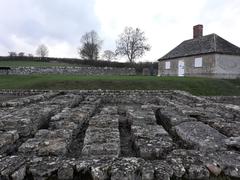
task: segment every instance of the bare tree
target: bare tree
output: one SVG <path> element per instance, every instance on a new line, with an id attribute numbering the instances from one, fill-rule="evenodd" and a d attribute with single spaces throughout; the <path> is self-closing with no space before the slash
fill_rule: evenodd
<path id="1" fill-rule="evenodd" d="M 47 47 L 43 44 L 42 44 L 37 48 L 36 53 L 37 55 L 43 58 L 48 56 L 48 54 L 49 52 Z"/>
<path id="2" fill-rule="evenodd" d="M 113 51 L 109 50 L 105 50 L 103 56 L 102 55 L 103 59 L 104 59 L 108 61 L 110 61 L 116 59 L 116 55 Z"/>
<path id="3" fill-rule="evenodd" d="M 16 57 L 17 55 L 17 53 L 15 52 L 9 52 L 9 56 L 12 57 Z"/>
<path id="4" fill-rule="evenodd" d="M 116 54 L 118 55 L 127 56 L 127 57 L 130 62 L 134 62 L 134 60 L 144 55 L 145 51 L 149 51 L 151 46 L 146 43 L 146 39 L 144 33 L 138 28 L 134 29 L 131 27 L 126 27 L 123 33 L 119 35 L 119 41 L 118 39 L 116 43 L 117 45 Z"/>
<path id="5" fill-rule="evenodd" d="M 90 32 L 88 32 L 82 36 L 81 41 L 81 46 L 78 50 L 79 55 L 84 59 L 95 60 L 99 59 L 98 58 L 99 52 L 101 48 L 102 42 L 99 37 L 97 33 L 93 30 Z"/>
<path id="6" fill-rule="evenodd" d="M 18 53 L 19 58 L 20 57 L 22 57 L 26 54 L 23 52 L 22 52 Z"/>

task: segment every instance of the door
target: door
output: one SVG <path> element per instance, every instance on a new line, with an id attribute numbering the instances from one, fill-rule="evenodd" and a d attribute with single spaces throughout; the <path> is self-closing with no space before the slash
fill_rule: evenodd
<path id="1" fill-rule="evenodd" d="M 184 76 L 184 61 L 183 60 L 179 60 L 178 63 L 178 76 Z"/>

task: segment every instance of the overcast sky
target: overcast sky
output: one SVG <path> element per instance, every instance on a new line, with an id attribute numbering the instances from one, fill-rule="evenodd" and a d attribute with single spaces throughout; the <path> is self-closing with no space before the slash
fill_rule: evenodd
<path id="1" fill-rule="evenodd" d="M 39 44 L 44 43 L 49 49 L 49 56 L 56 57 L 78 57 L 77 48 L 80 44 L 81 36 L 87 31 L 95 30 L 104 41 L 102 50 L 110 49 L 115 51 L 115 42 L 119 35 L 124 29 L 127 26 L 137 27 L 144 31 L 149 43 L 152 48 L 141 60 L 155 61 L 172 49 L 184 40 L 192 38 L 192 29 L 193 25 L 200 24 L 204 24 L 204 35 L 215 33 L 238 46 L 240 46 L 240 0 L 0 0 L 0 55 L 8 55 L 8 51 L 23 52 L 35 54 L 36 49 Z"/>

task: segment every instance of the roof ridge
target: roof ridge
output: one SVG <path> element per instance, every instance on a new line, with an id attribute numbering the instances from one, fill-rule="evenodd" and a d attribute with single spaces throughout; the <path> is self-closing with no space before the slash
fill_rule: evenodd
<path id="1" fill-rule="evenodd" d="M 194 55 L 200 54 L 219 53 L 223 54 L 236 55 L 240 56 L 240 48 L 216 34 L 212 33 L 213 34 L 206 35 L 202 37 L 193 39 L 186 40 L 181 43 L 161 58 L 159 60 L 169 59 Z"/>
<path id="2" fill-rule="evenodd" d="M 212 34 L 208 34 L 200 37 L 199 38 L 195 38 L 187 39 L 181 42 L 183 43 L 189 41 L 198 40 L 202 38 L 206 38 L 215 34 L 216 33 L 210 33 Z"/>

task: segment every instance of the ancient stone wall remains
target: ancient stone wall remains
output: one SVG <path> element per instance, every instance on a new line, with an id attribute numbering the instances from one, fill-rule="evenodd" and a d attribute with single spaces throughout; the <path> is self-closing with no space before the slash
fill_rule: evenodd
<path id="1" fill-rule="evenodd" d="M 53 179 L 68 180 L 75 179 L 98 180 L 102 179 L 115 180 L 134 180 L 207 179 L 240 179 L 240 106 L 217 102 L 213 99 L 198 97 L 182 91 L 99 91 L 32 91 L 12 92 L 2 91 L 0 94 L 9 95 L 19 94 L 25 97 L 5 101 L 0 103 L 0 180 L 36 180 Z"/>
<path id="2" fill-rule="evenodd" d="M 240 96 L 216 96 L 214 97 L 205 97 L 209 100 L 210 100 L 220 103 L 232 104 L 236 105 L 240 105 Z"/>
<path id="3" fill-rule="evenodd" d="M 136 75 L 136 72 L 134 68 L 121 68 L 103 67 L 105 68 L 99 67 L 19 67 L 15 68 L 11 68 L 11 70 L 5 71 L 0 71 L 0 75 L 2 74 L 21 75 L 40 74 L 64 74 L 83 75 Z"/>

